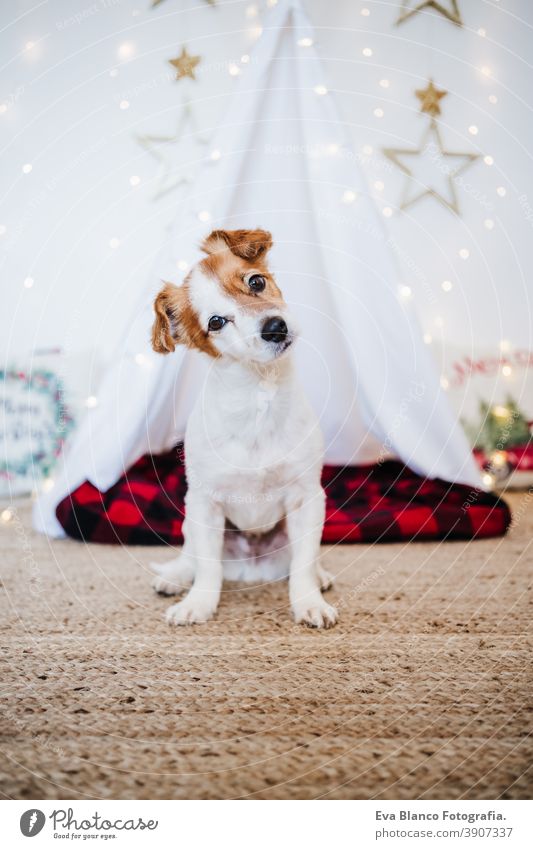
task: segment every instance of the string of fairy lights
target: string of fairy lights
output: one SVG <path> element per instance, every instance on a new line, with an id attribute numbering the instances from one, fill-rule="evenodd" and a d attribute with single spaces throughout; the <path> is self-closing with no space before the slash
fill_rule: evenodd
<path id="1" fill-rule="evenodd" d="M 492 169 L 495 163 L 493 155 L 475 150 L 456 151 L 445 148 L 438 120 L 441 112 L 441 103 L 450 93 L 430 77 L 413 95 L 419 100 L 421 114 L 428 116 L 428 123 L 418 147 L 384 148 L 380 152 L 402 173 L 405 180 L 401 196 L 396 204 L 387 199 L 385 182 L 380 178 L 372 183 L 376 201 L 384 218 L 389 219 L 428 196 L 458 216 L 460 210 L 454 181 L 466 168 L 483 166 Z M 180 172 L 168 151 L 177 151 L 185 133 L 193 136 L 198 146 L 206 149 L 202 159 L 215 166 L 223 158 L 223 152 L 211 146 L 209 137 L 201 133 L 196 123 L 191 99 L 184 96 L 174 133 L 146 132 L 135 137 L 138 143 L 157 164 L 157 172 L 154 178 L 154 201 L 174 191 L 181 190 L 192 181 L 186 165 Z M 181 89 L 186 86 L 194 87 L 202 77 L 202 56 L 184 43 L 167 59 L 173 83 Z M 404 26 L 414 17 L 431 7 L 431 11 L 459 28 L 463 23 L 458 3 L 453 0 L 412 2 L 405 0 L 399 4 L 395 25 Z M 437 150 L 440 160 L 452 162 L 447 171 L 447 195 L 442 194 L 416 177 L 416 161 L 425 154 L 430 143 Z M 114 79 L 120 75 L 121 67 L 138 56 L 138 47 L 134 40 L 126 40 L 116 46 L 116 64 L 109 69 L 109 76 Z M 255 2 L 244 6 L 245 31 L 250 45 L 261 36 L 260 7 Z M 379 101 L 373 109 L 373 117 L 379 122 L 386 116 L 386 103 L 383 99 L 393 90 L 393 80 L 388 76 L 379 79 Z M 510 340 L 502 339 L 499 345 L 501 356 L 501 375 L 507 379 L 513 377 L 513 370 L 506 355 L 513 349 Z M 246 51 L 239 59 L 227 63 L 227 72 L 231 78 L 239 78 L 250 61 L 250 55 Z M 25 42 L 22 52 L 28 58 L 42 59 L 46 49 L 37 38 Z M 426 344 L 431 345 L 443 333 L 444 319 L 438 315 L 434 319 L 434 328 L 425 330 L 423 337 Z M 359 195 L 355 189 L 346 186 L 339 195 L 339 203 L 348 206 L 355 204 Z M 362 60 L 373 62 L 375 47 L 369 42 L 358 49 Z M 313 90 L 317 97 L 327 97 L 331 93 L 325 80 L 315 81 Z M 151 363 L 150 352 L 138 352 L 133 359 L 140 368 L 149 368 Z M 414 296 L 413 287 L 405 283 L 399 287 L 398 298 L 409 302 Z M 477 70 L 481 80 L 493 82 L 491 68 L 483 62 Z M 339 155 L 340 145 L 333 141 L 320 154 L 326 157 Z M 361 149 L 361 162 L 375 155 L 376 151 L 372 145 L 364 144 Z M 207 224 L 213 217 L 209 209 L 200 209 L 195 214 L 200 222 Z M 314 39 L 306 35 L 298 40 L 298 47 L 304 50 L 314 47 Z M 172 0 L 152 0 L 150 8 L 155 14 L 158 7 L 170 8 Z M 457 248 L 457 256 L 466 263 L 470 257 L 470 247 L 462 245 Z M 455 283 L 448 278 L 441 281 L 440 288 L 443 294 L 452 293 Z M 23 278 L 22 285 L 27 291 L 33 289 L 36 282 L 32 272 Z M 0 117 L 16 107 L 16 100 L 0 103 Z M 90 411 L 98 406 L 98 397 L 92 393 L 85 400 L 85 407 Z M 108 240 L 109 249 L 116 250 L 121 246 L 121 238 L 113 233 Z M 33 162 L 22 162 L 21 174 L 31 180 Z M 471 122 L 465 130 L 474 141 L 479 135 L 479 127 Z M 144 182 L 138 174 L 130 174 L 129 183 L 133 190 Z M 177 270 L 185 273 L 189 268 L 188 260 L 180 257 L 177 261 Z M 493 217 L 485 217 L 483 227 L 490 232 L 497 225 Z M 487 102 L 492 106 L 498 105 L 498 95 L 492 90 L 487 93 Z M 126 96 L 118 100 L 118 108 L 126 112 L 131 106 Z M 364 5 L 358 12 L 363 19 L 371 19 L 372 10 Z M 498 198 L 506 197 L 506 187 L 498 184 L 494 190 Z M 479 27 L 475 33 L 481 39 L 487 39 L 487 28 Z M 8 226 L 4 222 L 0 226 L 0 239 L 8 234 Z M 443 375 L 440 386 L 447 391 L 450 387 L 449 380 Z M 214 10 L 219 7 L 215 0 L 202 0 Z M 266 7 L 276 6 L 279 0 L 267 0 Z M 131 13 L 135 18 L 141 13 L 134 9 Z"/>

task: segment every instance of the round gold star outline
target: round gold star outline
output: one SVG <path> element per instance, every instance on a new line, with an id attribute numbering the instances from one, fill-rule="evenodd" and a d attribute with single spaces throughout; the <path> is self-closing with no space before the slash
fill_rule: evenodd
<path id="1" fill-rule="evenodd" d="M 399 25 L 418 13 L 426 9 L 432 9 L 442 15 L 457 26 L 462 27 L 463 23 L 458 5 L 457 0 L 449 0 L 449 4 L 446 5 L 438 0 L 422 0 L 413 4 L 408 0 L 403 0 L 401 7 L 400 13 L 395 23 Z"/>

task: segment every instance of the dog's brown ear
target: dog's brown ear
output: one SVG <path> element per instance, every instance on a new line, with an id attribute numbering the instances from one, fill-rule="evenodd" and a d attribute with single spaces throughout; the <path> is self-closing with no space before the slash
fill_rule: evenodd
<path id="1" fill-rule="evenodd" d="M 166 354 L 174 351 L 176 346 L 180 341 L 180 314 L 183 303 L 184 290 L 167 282 L 157 296 L 154 303 L 155 318 L 152 328 L 152 348 L 159 353 Z"/>
<path id="2" fill-rule="evenodd" d="M 215 254 L 223 250 L 229 249 L 232 253 L 246 260 L 254 261 L 263 257 L 272 246 L 272 237 L 270 232 L 260 229 L 248 230 L 243 229 L 239 230 L 215 230 L 205 239 L 201 245 L 202 250 L 209 254 Z"/>

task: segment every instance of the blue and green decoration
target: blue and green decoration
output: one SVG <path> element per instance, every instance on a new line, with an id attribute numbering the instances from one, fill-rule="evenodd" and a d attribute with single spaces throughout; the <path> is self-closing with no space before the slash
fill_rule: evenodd
<path id="1" fill-rule="evenodd" d="M 0 382 L 2 389 L 0 396 L 0 441 L 2 448 L 0 456 L 0 488 L 17 493 L 31 490 L 36 483 L 50 475 L 67 437 L 74 427 L 74 418 L 64 398 L 65 393 L 62 380 L 56 372 L 42 367 L 28 372 L 17 368 L 0 369 Z"/>

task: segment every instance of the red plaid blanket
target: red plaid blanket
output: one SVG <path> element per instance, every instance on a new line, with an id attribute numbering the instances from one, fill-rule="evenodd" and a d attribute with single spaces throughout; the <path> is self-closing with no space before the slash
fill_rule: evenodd
<path id="1" fill-rule="evenodd" d="M 399 462 L 388 461 L 376 466 L 324 467 L 322 481 L 327 494 L 326 521 L 323 534 L 323 543 L 339 543 L 478 538 L 503 535 L 512 519 L 507 505 L 495 496 L 466 486 L 421 478 Z M 104 494 L 87 481 L 59 503 L 56 512 L 57 518 L 68 535 L 77 539 L 93 542 L 140 545 L 181 545 L 186 482 L 184 466 L 180 460 L 181 452 L 174 449 L 158 456 L 145 455 L 112 487 Z"/>

